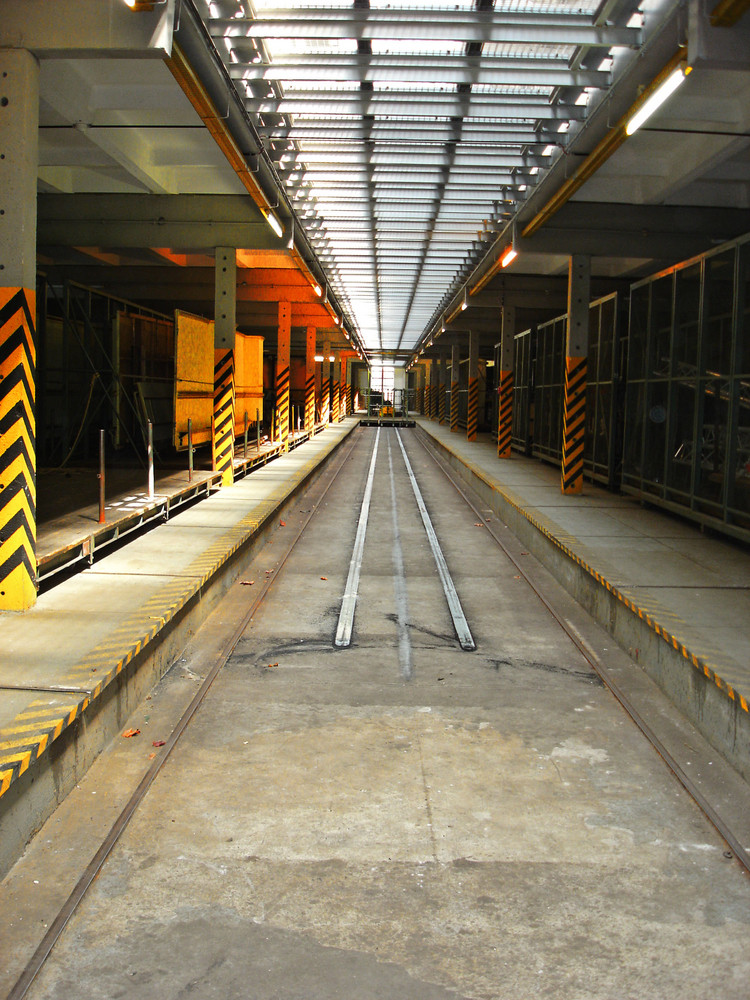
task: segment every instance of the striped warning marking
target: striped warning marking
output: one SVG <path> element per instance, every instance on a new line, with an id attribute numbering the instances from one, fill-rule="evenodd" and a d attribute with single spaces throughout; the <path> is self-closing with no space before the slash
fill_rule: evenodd
<path id="1" fill-rule="evenodd" d="M 613 597 L 619 601 L 648 626 L 651 630 L 685 658 L 696 670 L 712 682 L 745 712 L 750 712 L 750 706 L 747 699 L 722 678 L 703 658 L 693 653 L 675 636 L 657 622 L 649 613 L 610 582 L 580 557 L 557 535 L 541 521 L 535 517 L 509 492 L 499 487 L 497 483 L 489 479 L 479 467 L 461 458 L 464 465 L 493 492 L 497 494 L 559 550 L 608 591 Z"/>
<path id="2" fill-rule="evenodd" d="M 12 783 L 26 771 L 32 762 L 42 755 L 49 745 L 54 740 L 81 715 L 90 702 L 89 696 L 83 693 L 78 701 L 64 705 L 50 706 L 50 699 L 38 699 L 30 703 L 27 709 L 16 717 L 11 725 L 0 730 L 0 796 L 5 793 Z"/>
<path id="3" fill-rule="evenodd" d="M 478 426 L 478 407 L 479 389 L 478 378 L 470 376 L 468 384 L 468 400 L 467 423 L 467 441 L 476 441 Z"/>
<path id="4" fill-rule="evenodd" d="M 321 421 L 326 424 L 328 424 L 330 420 L 331 388 L 330 378 L 324 378 L 322 381 L 322 386 L 321 393 L 322 397 L 321 402 Z"/>
<path id="5" fill-rule="evenodd" d="M 35 482 L 36 458 L 35 416 L 34 411 L 36 371 L 35 332 L 35 292 L 22 288 L 0 288 L 0 610 L 23 610 L 34 604 L 36 599 L 36 499 Z"/>
<path id="6" fill-rule="evenodd" d="M 587 373 L 587 357 L 566 357 L 566 365 L 564 395 L 563 442 L 561 488 L 564 494 L 581 494 L 583 484 L 585 413 Z"/>
<path id="7" fill-rule="evenodd" d="M 450 431 L 459 431 L 459 383 L 455 381 L 450 384 Z"/>
<path id="8" fill-rule="evenodd" d="M 0 730 L 0 797 L 101 694 L 104 690 L 180 612 L 190 601 L 198 597 L 212 576 L 269 520 L 350 431 L 345 430 L 343 434 L 323 444 L 306 463 L 293 471 L 273 497 L 255 504 L 252 511 L 225 533 L 183 570 L 183 575 L 167 582 L 136 611 L 115 628 L 63 677 L 60 687 L 80 689 L 80 697 L 65 693 L 66 704 L 55 706 L 49 702 L 55 695 L 32 702 L 5 727 Z"/>
<path id="9" fill-rule="evenodd" d="M 304 426 L 306 430 L 312 430 L 315 423 L 315 377 L 314 374 L 307 376 L 305 387 L 305 409 Z"/>
<path id="10" fill-rule="evenodd" d="M 340 405 L 341 403 L 341 388 L 339 380 L 334 380 L 332 384 L 332 423 L 338 423 L 341 415 Z"/>
<path id="11" fill-rule="evenodd" d="M 287 366 L 277 371 L 276 376 L 276 418 L 277 432 L 284 451 L 288 449 L 289 434 L 290 375 L 290 368 Z"/>
<path id="12" fill-rule="evenodd" d="M 438 386 L 438 420 L 440 425 L 445 424 L 446 420 L 446 388 L 444 383 L 440 383 Z"/>
<path id="13" fill-rule="evenodd" d="M 346 414 L 350 416 L 353 412 L 352 397 L 352 387 L 350 383 L 346 383 L 345 388 L 345 396 Z"/>
<path id="14" fill-rule="evenodd" d="M 504 370 L 499 373 L 498 400 L 499 407 L 498 414 L 498 435 L 497 442 L 498 458 L 511 458 L 512 418 L 513 384 L 513 370 Z"/>
<path id="15" fill-rule="evenodd" d="M 216 470 L 222 473 L 222 486 L 233 484 L 235 394 L 233 350 L 223 351 L 215 351 L 214 390 L 214 420 L 213 457 Z"/>

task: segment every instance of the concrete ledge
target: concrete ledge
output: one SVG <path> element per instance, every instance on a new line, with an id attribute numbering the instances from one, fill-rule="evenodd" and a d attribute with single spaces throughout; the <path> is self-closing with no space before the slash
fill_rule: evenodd
<path id="1" fill-rule="evenodd" d="M 560 537 L 517 497 L 430 432 L 430 427 L 420 423 L 419 429 L 453 469 L 501 519 L 523 544 L 641 667 L 711 743 L 746 780 L 750 781 L 750 714 L 747 697 L 737 691 L 701 658 L 690 650 L 651 614 L 642 609 L 575 552 L 570 537 Z"/>
<path id="2" fill-rule="evenodd" d="M 104 746 L 116 735 L 126 718 L 177 659 L 195 632 L 267 539 L 278 518 L 302 490 L 317 478 L 332 455 L 359 423 L 352 418 L 314 438 L 313 455 L 306 463 L 281 475 L 266 498 L 240 508 L 247 512 L 173 576 L 165 575 L 165 583 L 147 596 L 102 640 L 72 662 L 60 657 L 60 668 L 51 684 L 13 688 L 14 705 L 21 698 L 20 710 L 0 728 L 0 877 L 16 861 L 30 838 L 82 776 Z M 277 479 L 284 468 L 279 460 L 268 467 Z M 17 633 L 23 627 L 24 615 L 12 616 Z M 295 458 L 305 457 L 305 446 L 295 451 Z M 164 538 L 163 557 L 168 558 L 168 539 Z M 0 683 L 0 699 L 9 690 Z M 150 534 L 169 531 L 168 524 Z"/>

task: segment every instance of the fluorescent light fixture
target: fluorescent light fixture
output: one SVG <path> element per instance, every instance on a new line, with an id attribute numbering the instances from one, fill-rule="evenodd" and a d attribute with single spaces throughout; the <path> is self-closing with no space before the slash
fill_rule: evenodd
<path id="1" fill-rule="evenodd" d="M 465 288 L 464 291 L 464 297 L 460 308 L 461 312 L 466 310 L 468 306 L 467 295 L 467 288 Z"/>
<path id="2" fill-rule="evenodd" d="M 334 324 L 338 326 L 340 324 L 340 320 L 338 316 L 334 316 Z"/>
<path id="3" fill-rule="evenodd" d="M 664 81 L 645 102 L 639 110 L 628 122 L 626 126 L 626 135 L 631 136 L 645 123 L 680 85 L 690 71 L 690 68 L 684 65 L 679 65 Z"/>
<path id="4" fill-rule="evenodd" d="M 316 355 L 318 354 L 314 355 L 314 361 L 317 362 L 323 362 L 324 360 L 324 356 L 322 355 Z"/>
<path id="5" fill-rule="evenodd" d="M 504 251 L 500 258 L 501 267 L 505 268 L 517 258 L 518 254 L 512 245 Z"/>
<path id="6" fill-rule="evenodd" d="M 269 211 L 264 213 L 266 220 L 271 228 L 278 237 L 282 238 L 284 230 L 280 222 L 273 212 Z"/>
<path id="7" fill-rule="evenodd" d="M 314 286 L 314 291 L 316 295 L 316 296 L 321 297 L 323 293 L 323 291 L 320 285 L 316 283 Z"/>

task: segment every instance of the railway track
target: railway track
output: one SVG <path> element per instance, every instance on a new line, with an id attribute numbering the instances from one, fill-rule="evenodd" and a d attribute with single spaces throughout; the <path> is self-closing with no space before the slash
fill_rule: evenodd
<path id="1" fill-rule="evenodd" d="M 378 513 L 381 534 L 370 542 L 370 549 L 383 550 L 382 537 L 389 537 L 393 606 L 384 616 L 393 622 L 391 645 L 397 656 L 401 683 L 416 683 L 427 662 L 425 649 L 460 657 L 473 652 L 491 659 L 485 623 L 472 620 L 472 600 L 462 601 L 462 586 L 468 567 L 456 563 L 455 554 L 444 554 L 439 535 L 446 533 L 434 525 L 428 509 L 436 488 L 434 479 L 424 474 L 427 461 L 451 483 L 451 489 L 471 513 L 472 522 L 501 558 L 511 563 L 513 580 L 523 580 L 583 660 L 610 691 L 638 729 L 717 830 L 725 844 L 725 859 L 734 858 L 748 872 L 750 860 L 741 840 L 659 734 L 653 723 L 627 694 L 617 676 L 607 668 L 607 658 L 577 625 L 567 609 L 560 609 L 541 576 L 508 538 L 508 532 L 451 473 L 420 432 L 403 435 L 397 428 L 357 432 L 330 464 L 329 472 L 305 494 L 304 511 L 275 534 L 273 562 L 233 625 L 201 686 L 153 760 L 46 933 L 7 998 L 17 1000 L 25 997 L 61 936 L 202 705 L 206 702 L 214 682 L 246 637 L 252 622 L 261 617 L 270 593 L 284 580 L 284 569 L 298 545 L 325 512 L 327 499 L 343 482 L 355 458 L 360 471 L 367 470 L 356 488 L 362 492 L 358 520 L 341 524 L 341 534 L 348 537 L 351 551 L 342 598 L 336 609 L 336 628 L 332 635 L 321 629 L 309 647 L 328 648 L 337 669 L 346 667 L 345 656 L 383 641 L 367 632 L 372 616 L 360 624 L 357 613 L 369 599 L 359 587 L 363 573 L 367 576 L 368 525 L 371 509 Z M 433 575 L 440 580 L 445 606 L 449 613 L 454 635 L 437 628 L 430 647 L 414 649 L 420 623 L 410 609 L 409 553 L 415 548 L 418 529 L 424 532 L 434 564 Z M 492 563 L 495 557 L 484 542 L 485 559 Z M 433 834 L 433 852 L 436 862 L 440 854 Z M 373 491 L 380 500 L 373 508 Z M 411 510 L 406 503 L 411 493 Z"/>

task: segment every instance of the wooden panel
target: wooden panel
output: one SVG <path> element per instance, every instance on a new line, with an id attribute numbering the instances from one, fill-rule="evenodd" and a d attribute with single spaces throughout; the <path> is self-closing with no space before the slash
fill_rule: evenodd
<path id="1" fill-rule="evenodd" d="M 214 337 L 213 322 L 178 310 L 175 313 L 175 377 L 174 388 L 175 410 L 174 444 L 177 450 L 187 449 L 187 420 L 192 417 L 193 445 L 210 442 L 214 391 Z"/>
<path id="2" fill-rule="evenodd" d="M 263 350 L 264 338 L 237 333 L 235 339 L 235 435 L 244 433 L 244 416 L 247 411 L 249 425 L 255 424 L 256 419 L 256 409 L 261 422 L 263 418 Z"/>

